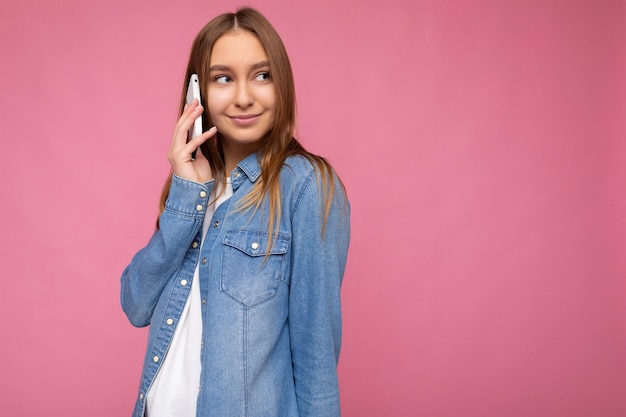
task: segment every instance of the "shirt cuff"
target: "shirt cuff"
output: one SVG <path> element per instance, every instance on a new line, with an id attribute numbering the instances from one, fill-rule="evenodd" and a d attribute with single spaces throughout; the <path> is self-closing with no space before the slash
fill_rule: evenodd
<path id="1" fill-rule="evenodd" d="M 168 197 L 165 204 L 165 209 L 179 213 L 194 216 L 204 216 L 214 182 L 213 180 L 203 184 L 181 178 L 173 173 Z"/>

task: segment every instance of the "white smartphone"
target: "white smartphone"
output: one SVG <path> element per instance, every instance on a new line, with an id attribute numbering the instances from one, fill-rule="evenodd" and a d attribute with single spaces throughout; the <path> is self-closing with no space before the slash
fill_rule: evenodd
<path id="1" fill-rule="evenodd" d="M 192 103 L 196 98 L 200 105 L 202 104 L 200 94 L 200 89 L 199 82 L 197 74 L 191 74 L 189 82 L 186 97 L 186 103 L 188 104 Z M 200 115 L 194 122 L 188 133 L 188 140 L 189 140 L 203 133 L 202 126 L 202 115 Z"/>

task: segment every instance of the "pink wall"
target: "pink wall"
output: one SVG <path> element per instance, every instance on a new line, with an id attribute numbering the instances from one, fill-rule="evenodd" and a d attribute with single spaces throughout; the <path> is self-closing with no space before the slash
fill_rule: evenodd
<path id="1" fill-rule="evenodd" d="M 296 70 L 302 141 L 312 150 L 327 156 L 343 176 L 353 204 L 353 238 L 343 293 L 345 326 L 340 372 L 345 417 L 427 417 L 626 416 L 626 101 L 626 6 L 620 1 L 439 1 L 425 0 L 277 2 L 258 0 L 247 3 L 262 9 L 282 34 Z M 3 327 L 0 348 L 0 415 L 13 417 L 50 416 L 128 416 L 136 394 L 147 332 L 130 327 L 119 307 L 119 276 L 126 263 L 151 234 L 159 192 L 168 170 L 166 159 L 186 57 L 193 35 L 208 19 L 241 3 L 230 1 L 155 2 L 119 0 L 105 2 L 22 0 L 0 4 L 1 183 L 0 312 Z"/>

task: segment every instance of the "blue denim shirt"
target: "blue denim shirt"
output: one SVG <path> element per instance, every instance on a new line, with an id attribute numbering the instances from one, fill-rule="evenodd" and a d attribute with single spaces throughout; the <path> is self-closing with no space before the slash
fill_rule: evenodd
<path id="1" fill-rule="evenodd" d="M 261 174 L 257 156 L 253 154 L 241 161 L 231 175 L 233 195 L 216 210 L 201 250 L 201 226 L 214 182 L 199 184 L 174 176 L 165 208 L 160 219 L 160 230 L 156 231 L 147 245 L 134 256 L 121 278 L 121 304 L 131 323 L 139 327 L 150 325 L 147 350 L 133 417 L 143 417 L 146 394 L 166 354 L 191 286 L 195 268 L 199 262 L 203 326 L 201 387 L 198 396 L 197 415 L 221 417 L 331 417 L 340 415 L 337 369 L 341 340 L 340 288 L 345 266 L 349 241 L 349 206 L 338 180 L 324 234 L 322 228 L 324 214 L 321 193 L 313 166 L 304 157 L 289 157 L 280 172 L 281 216 L 278 234 L 266 260 L 265 256 L 268 239 L 267 203 L 255 211 L 236 210 L 243 197 L 249 192 Z"/>

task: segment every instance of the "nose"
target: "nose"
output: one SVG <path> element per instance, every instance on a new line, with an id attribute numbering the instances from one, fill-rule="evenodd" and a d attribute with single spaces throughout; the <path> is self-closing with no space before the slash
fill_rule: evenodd
<path id="1" fill-rule="evenodd" d="M 240 108 L 245 109 L 250 106 L 254 104 L 254 98 L 251 87 L 247 82 L 238 83 L 236 95 L 235 100 L 235 105 Z"/>

